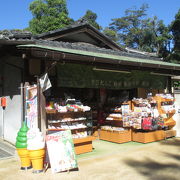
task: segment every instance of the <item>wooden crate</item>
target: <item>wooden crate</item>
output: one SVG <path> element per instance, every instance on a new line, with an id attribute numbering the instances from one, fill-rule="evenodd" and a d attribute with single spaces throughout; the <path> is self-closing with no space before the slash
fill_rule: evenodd
<path id="1" fill-rule="evenodd" d="M 114 131 L 104 130 L 100 130 L 99 139 L 108 141 L 118 143 L 123 143 L 131 141 L 131 130 L 119 131 Z"/>
<path id="2" fill-rule="evenodd" d="M 78 155 L 79 154 L 90 152 L 91 152 L 93 147 L 92 146 L 92 138 L 93 137 L 89 136 L 84 138 L 73 139 L 75 149 L 75 153 Z"/>
<path id="3" fill-rule="evenodd" d="M 156 130 L 158 131 L 144 132 L 139 132 L 133 131 L 132 134 L 132 141 L 143 143 L 146 143 L 153 142 L 165 139 L 165 134 L 163 130 Z"/>
<path id="4" fill-rule="evenodd" d="M 92 135 L 91 135 L 93 139 L 94 140 L 99 139 L 99 128 L 97 126 L 93 126 L 92 129 Z"/>
<path id="5" fill-rule="evenodd" d="M 164 131 L 165 138 L 168 138 L 176 136 L 176 130 L 171 130 L 173 129 Z"/>

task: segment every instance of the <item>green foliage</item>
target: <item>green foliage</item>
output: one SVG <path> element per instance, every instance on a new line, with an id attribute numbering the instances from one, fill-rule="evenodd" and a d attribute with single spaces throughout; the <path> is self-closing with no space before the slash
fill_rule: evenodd
<path id="1" fill-rule="evenodd" d="M 68 12 L 67 7 L 66 0 L 35 0 L 30 4 L 29 9 L 32 12 L 33 18 L 29 23 L 29 30 L 34 34 L 36 34 L 46 32 L 57 29 L 62 28 L 70 24 L 73 20 L 68 17 Z"/>
<path id="2" fill-rule="evenodd" d="M 118 36 L 116 31 L 111 29 L 107 27 L 103 30 L 103 33 L 112 40 L 116 42 L 118 41 Z"/>
<path id="3" fill-rule="evenodd" d="M 166 57 L 168 55 L 170 48 L 170 44 L 171 36 L 169 32 L 169 28 L 165 26 L 162 20 L 157 20 L 159 19 L 155 16 L 152 18 L 148 18 L 146 12 L 148 8 L 148 4 L 144 4 L 138 9 L 134 7 L 125 11 L 125 16 L 118 18 L 112 19 L 112 23 L 110 25 L 109 29 L 110 29 L 117 32 L 118 36 L 118 42 L 123 45 L 132 48 L 136 48 L 143 51 L 151 52 L 155 52 L 160 56 Z"/>
<path id="4" fill-rule="evenodd" d="M 179 10 L 175 16 L 175 20 L 171 23 L 171 30 L 173 35 L 174 47 L 173 51 L 170 58 L 174 61 L 175 60 L 180 62 L 180 8 Z"/>
<path id="5" fill-rule="evenodd" d="M 89 21 L 87 22 L 96 28 L 96 29 L 100 30 L 103 28 L 96 22 L 97 18 L 97 14 L 91 11 L 92 10 L 87 10 L 86 13 L 82 18 L 83 19 L 87 21 Z"/>

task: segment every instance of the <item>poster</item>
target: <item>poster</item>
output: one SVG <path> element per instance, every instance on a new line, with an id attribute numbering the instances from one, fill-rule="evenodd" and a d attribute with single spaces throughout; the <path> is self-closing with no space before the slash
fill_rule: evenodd
<path id="1" fill-rule="evenodd" d="M 29 87 L 31 86 L 27 87 L 26 92 L 26 119 L 28 128 L 37 128 L 38 126 L 38 114 L 37 110 L 38 112 L 37 103 L 37 86 Z"/>
<path id="2" fill-rule="evenodd" d="M 123 104 L 121 105 L 122 111 L 122 115 L 124 116 L 128 115 L 130 111 L 130 107 L 129 104 Z"/>
<path id="3" fill-rule="evenodd" d="M 46 142 L 48 153 L 50 163 L 51 167 L 52 173 L 55 173 L 64 171 L 76 168 L 78 167 L 77 162 L 76 155 L 74 150 L 74 146 L 72 138 L 71 131 L 69 130 L 65 130 L 67 131 L 59 131 L 52 134 L 48 134 L 46 137 Z"/>

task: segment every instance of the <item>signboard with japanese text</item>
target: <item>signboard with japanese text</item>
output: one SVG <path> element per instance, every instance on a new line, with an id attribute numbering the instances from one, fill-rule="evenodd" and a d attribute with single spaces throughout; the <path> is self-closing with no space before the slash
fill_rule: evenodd
<path id="1" fill-rule="evenodd" d="M 50 162 L 52 173 L 55 173 L 65 171 L 72 169 L 74 169 L 78 167 L 77 162 L 76 155 L 74 150 L 74 146 L 72 138 L 71 131 L 69 130 L 65 130 L 67 131 L 60 131 L 50 134 L 49 133 L 46 137 L 46 142 L 49 160 Z"/>
<path id="2" fill-rule="evenodd" d="M 139 71 L 134 70 L 128 73 L 116 72 L 110 72 L 106 71 L 94 70 L 93 66 L 88 65 L 72 64 L 62 64 L 64 65 L 59 64 L 57 69 L 58 74 L 57 85 L 60 87 L 66 87 L 87 88 L 97 88 L 118 89 L 128 89 L 141 87 L 142 88 L 164 89 L 166 85 L 166 79 L 168 79 L 164 76 L 159 76 L 150 74 L 149 72 Z"/>

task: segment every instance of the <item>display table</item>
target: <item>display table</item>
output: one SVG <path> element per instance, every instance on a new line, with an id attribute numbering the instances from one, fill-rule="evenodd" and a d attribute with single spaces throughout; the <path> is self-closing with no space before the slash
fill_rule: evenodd
<path id="1" fill-rule="evenodd" d="M 108 141 L 118 143 L 123 143 L 131 141 L 131 131 L 130 129 L 123 131 L 113 131 L 100 129 L 102 130 L 100 130 L 99 139 Z"/>
<path id="2" fill-rule="evenodd" d="M 165 138 L 168 138 L 176 136 L 176 130 L 170 129 L 172 130 L 168 130 L 164 131 Z"/>
<path id="3" fill-rule="evenodd" d="M 143 132 L 133 131 L 132 134 L 132 141 L 143 143 L 146 143 L 153 142 L 165 139 L 165 134 L 163 130 L 156 130 L 158 131 Z"/>
<path id="4" fill-rule="evenodd" d="M 81 138 L 73 139 L 75 149 L 75 153 L 78 155 L 79 154 L 90 152 L 92 151 L 92 139 L 94 139 L 90 136 L 83 138 Z"/>

